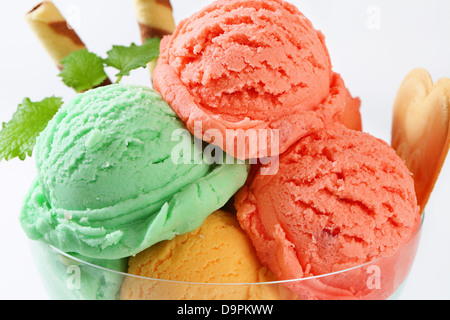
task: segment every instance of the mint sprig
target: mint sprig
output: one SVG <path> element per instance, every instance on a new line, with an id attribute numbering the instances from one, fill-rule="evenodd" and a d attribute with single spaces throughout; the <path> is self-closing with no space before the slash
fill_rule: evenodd
<path id="1" fill-rule="evenodd" d="M 128 76 L 132 70 L 146 67 L 148 63 L 159 57 L 160 39 L 158 38 L 151 39 L 148 39 L 145 44 L 138 46 L 133 43 L 129 46 L 114 46 L 111 50 L 107 52 L 107 57 L 104 61 L 106 65 L 114 68 L 120 71 L 116 75 L 118 78 L 117 82 L 119 82 L 123 76 Z"/>
<path id="2" fill-rule="evenodd" d="M 107 53 L 107 57 L 103 59 L 94 53 L 90 52 L 85 49 L 74 51 L 61 61 L 63 69 L 59 75 L 67 86 L 74 88 L 78 92 L 82 92 L 96 87 L 103 83 L 108 77 L 105 71 L 105 67 L 112 67 L 118 70 L 116 83 L 120 82 L 123 76 L 129 76 L 131 71 L 140 68 L 145 68 L 147 64 L 159 57 L 160 42 L 159 38 L 147 39 L 145 44 L 141 45 L 137 45 L 133 43 L 129 46 L 114 46 Z"/>
<path id="3" fill-rule="evenodd" d="M 103 59 L 95 54 L 90 52 L 86 48 L 73 52 L 62 60 L 63 69 L 59 75 L 67 86 L 74 88 L 78 92 L 82 92 L 93 88 L 101 84 L 108 77 L 104 70 L 104 66 Z"/>
<path id="4" fill-rule="evenodd" d="M 29 98 L 25 98 L 18 107 L 11 120 L 7 123 L 3 123 L 0 133 L 0 161 L 4 159 L 7 161 L 17 157 L 21 160 L 25 160 L 26 156 L 31 156 L 38 136 L 46 127 L 48 123 L 53 117 L 59 109 L 63 103 L 61 98 L 57 97 L 50 97 L 37 102 L 32 102 Z"/>

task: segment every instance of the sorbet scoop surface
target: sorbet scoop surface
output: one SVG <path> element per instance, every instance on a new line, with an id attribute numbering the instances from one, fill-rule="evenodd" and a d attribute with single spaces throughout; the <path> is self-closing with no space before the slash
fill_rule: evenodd
<path id="1" fill-rule="evenodd" d="M 318 131 L 302 139 L 280 157 L 280 165 L 278 173 L 272 176 L 262 176 L 257 172 L 236 195 L 236 206 L 241 226 L 246 230 L 255 246 L 260 260 L 281 279 L 294 279 L 331 273 L 360 265 L 378 258 L 394 254 L 399 247 L 408 242 L 419 225 L 420 219 L 412 177 L 404 163 L 388 144 L 367 134 L 343 128 Z M 353 283 L 366 284 L 365 280 L 355 279 Z M 352 290 L 352 283 L 345 283 L 345 289 Z"/>
<path id="2" fill-rule="evenodd" d="M 207 216 L 225 204 L 245 181 L 248 167 L 244 164 L 209 165 L 204 162 L 194 162 L 194 153 L 201 151 L 192 139 L 173 139 L 172 133 L 185 128 L 176 115 L 155 91 L 140 86 L 112 85 L 89 91 L 64 104 L 38 139 L 35 152 L 38 171 L 38 178 L 29 193 L 20 217 L 23 228 L 31 239 L 42 239 L 64 251 L 98 259 L 116 259 L 134 255 L 155 243 L 193 230 L 199 226 Z M 172 150 L 181 144 L 191 152 L 182 155 L 178 165 L 172 157 Z"/>
<path id="3" fill-rule="evenodd" d="M 315 130 L 328 126 L 330 122 L 339 120 L 347 102 L 358 104 L 350 117 L 359 119 L 359 100 L 348 98 L 348 92 L 341 77 L 333 72 L 329 54 L 322 33 L 314 29 L 310 21 L 294 6 L 281 0 L 218 0 L 180 23 L 172 36 L 165 37 L 161 44 L 161 55 L 154 73 L 154 86 L 180 117 L 192 133 L 206 141 L 218 144 L 228 153 L 240 159 L 259 158 L 280 154 L 300 138 Z M 267 130 L 268 139 L 253 150 L 247 143 L 245 149 L 238 149 L 236 140 L 249 135 L 249 130 Z M 225 140 L 218 142 L 208 130 L 219 130 Z M 227 130 L 243 129 L 234 138 Z M 201 123 L 202 129 L 194 130 L 195 123 Z"/>

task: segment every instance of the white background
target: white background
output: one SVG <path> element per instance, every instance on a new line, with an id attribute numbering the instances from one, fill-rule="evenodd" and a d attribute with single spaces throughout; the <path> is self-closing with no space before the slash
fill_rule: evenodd
<path id="1" fill-rule="evenodd" d="M 391 112 L 396 92 L 402 80 L 411 69 L 418 67 L 427 68 L 435 80 L 441 77 L 450 77 L 450 0 L 292 0 L 300 9 L 326 36 L 335 71 L 341 73 L 352 93 L 362 99 L 362 112 L 365 131 L 390 142 Z M 57 77 L 58 71 L 24 21 L 23 15 L 39 2 L 31 0 L 9 1 L 0 12 L 0 122 L 9 121 L 18 104 L 26 96 L 36 101 L 52 95 L 63 96 L 66 100 L 74 95 L 73 91 L 65 87 Z M 20 227 L 17 219 L 24 196 L 36 173 L 33 158 L 23 162 L 16 160 L 0 163 L 0 299 L 48 299 L 34 266 L 27 239 Z M 419 250 L 402 299 L 450 299 L 450 161 L 447 161 L 427 208 L 427 214 Z M 133 42 L 140 43 L 139 33 L 131 0 L 56 0 L 55 3 L 75 28 L 90 50 L 103 56 L 113 44 L 127 45 Z M 172 0 L 177 22 L 211 2 L 207 0 Z M 147 70 L 139 70 L 123 81 L 150 85 Z"/>

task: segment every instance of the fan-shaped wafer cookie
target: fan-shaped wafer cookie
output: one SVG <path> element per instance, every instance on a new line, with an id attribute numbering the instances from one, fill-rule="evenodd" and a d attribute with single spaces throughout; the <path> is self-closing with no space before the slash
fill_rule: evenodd
<path id="1" fill-rule="evenodd" d="M 450 146 L 449 116 L 450 108 L 450 79 L 442 78 L 434 84 L 429 73 L 423 69 L 416 69 L 407 75 L 400 87 L 395 101 L 392 134 L 392 145 L 400 156 L 405 160 L 407 166 L 413 174 L 418 201 L 423 212 L 443 166 Z"/>

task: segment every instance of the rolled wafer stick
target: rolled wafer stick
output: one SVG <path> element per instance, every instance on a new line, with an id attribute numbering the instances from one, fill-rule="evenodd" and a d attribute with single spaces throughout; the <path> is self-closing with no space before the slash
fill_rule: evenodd
<path id="1" fill-rule="evenodd" d="M 78 50 L 85 49 L 86 46 L 74 30 L 70 26 L 55 5 L 50 1 L 43 1 L 37 5 L 25 15 L 25 19 L 52 59 L 60 71 L 63 67 L 61 61 L 71 53 Z M 111 84 L 111 80 L 107 79 L 99 86 Z"/>
<path id="2" fill-rule="evenodd" d="M 25 18 L 30 27 L 60 70 L 62 67 L 60 61 L 74 51 L 86 48 L 85 45 L 76 33 L 67 23 L 67 22 L 55 5 L 50 1 L 43 1 L 26 14 Z"/>
<path id="3" fill-rule="evenodd" d="M 157 36 L 161 38 L 166 35 L 172 34 L 176 27 L 172 11 L 170 0 L 134 0 L 136 15 L 141 33 L 142 42 L 145 42 L 148 38 L 152 38 Z"/>
<path id="4" fill-rule="evenodd" d="M 172 34 L 176 27 L 175 21 L 173 16 L 173 12 L 170 0 L 134 0 L 135 11 L 141 34 L 142 43 L 145 43 L 146 39 L 157 37 L 162 38 L 163 36 Z M 156 60 L 148 64 L 148 66 L 152 75 L 153 70 L 156 65 Z"/>

